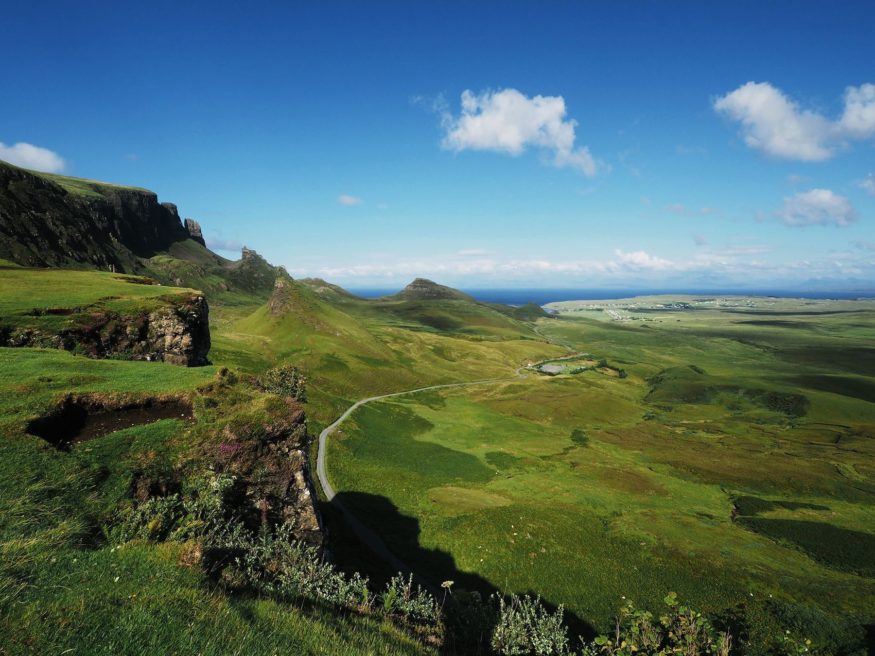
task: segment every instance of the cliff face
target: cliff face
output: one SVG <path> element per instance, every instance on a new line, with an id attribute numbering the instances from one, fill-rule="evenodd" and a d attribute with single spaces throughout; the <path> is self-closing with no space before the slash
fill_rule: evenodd
<path id="1" fill-rule="evenodd" d="M 152 361 L 162 361 L 184 366 L 197 366 L 209 363 L 207 356 L 211 345 L 207 301 L 201 295 L 173 295 L 152 307 L 126 313 L 121 313 L 104 310 L 85 311 L 74 314 L 66 324 L 56 330 L 43 325 L 36 316 L 30 324 L 20 324 L 14 327 L 0 327 L 0 346 L 56 348 L 77 352 L 95 358 L 115 358 Z"/>
<path id="2" fill-rule="evenodd" d="M 127 272 L 139 272 L 143 270 L 138 258 L 147 258 L 168 249 L 172 244 L 192 237 L 183 225 L 175 206 L 169 203 L 159 203 L 156 194 L 145 190 L 38 174 L 0 162 L 0 257 L 27 266 L 83 266 Z M 201 242 L 200 225 L 196 229 Z"/>

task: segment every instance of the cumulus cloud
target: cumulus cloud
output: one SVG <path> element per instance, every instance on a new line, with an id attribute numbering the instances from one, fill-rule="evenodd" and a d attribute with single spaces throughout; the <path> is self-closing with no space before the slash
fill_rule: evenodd
<path id="1" fill-rule="evenodd" d="M 340 204 L 346 206 L 355 206 L 359 205 L 363 202 L 362 198 L 355 196 L 346 194 L 342 194 L 338 196 L 337 201 Z"/>
<path id="2" fill-rule="evenodd" d="M 539 149 L 551 155 L 553 166 L 574 168 L 588 176 L 594 176 L 598 167 L 588 148 L 584 146 L 575 146 L 577 121 L 566 118 L 567 111 L 563 96 L 527 96 L 515 89 L 508 88 L 500 91 L 486 91 L 478 95 L 467 89 L 461 96 L 461 112 L 458 117 L 444 110 L 442 123 L 445 131 L 442 147 L 457 152 L 468 150 L 492 151 L 518 156 L 530 147 Z"/>
<path id="3" fill-rule="evenodd" d="M 848 199 L 827 189 L 813 189 L 809 191 L 798 193 L 790 197 L 785 198 L 783 207 L 774 213 L 786 225 L 796 227 L 815 225 L 833 225 L 841 227 L 848 226 L 856 220 L 856 212 Z"/>
<path id="4" fill-rule="evenodd" d="M 837 126 L 838 131 L 849 138 L 863 139 L 875 136 L 875 84 L 868 83 L 857 87 L 847 87 L 844 98 L 845 104 L 844 112 Z"/>
<path id="5" fill-rule="evenodd" d="M 48 149 L 32 145 L 28 143 L 20 142 L 10 146 L 0 142 L 0 159 L 21 167 L 45 172 L 56 173 L 62 172 L 66 165 L 65 161 L 56 153 Z"/>
<path id="6" fill-rule="evenodd" d="M 875 196 L 875 174 L 870 172 L 865 178 L 858 183 L 859 187 L 865 191 L 870 195 Z"/>
<path id="7" fill-rule="evenodd" d="M 617 262 L 626 267 L 638 269 L 663 270 L 673 268 L 674 264 L 669 260 L 654 256 L 644 251 L 625 252 L 617 248 L 614 253 Z"/>
<path id="8" fill-rule="evenodd" d="M 832 157 L 838 147 L 851 140 L 859 140 L 875 136 L 875 85 L 866 83 L 858 87 L 847 87 L 844 96 L 844 112 L 837 120 L 831 120 L 818 112 L 803 108 L 779 89 L 767 82 L 748 82 L 735 90 L 714 100 L 713 106 L 716 111 L 741 124 L 741 135 L 748 146 L 775 157 L 803 161 L 823 161 Z"/>

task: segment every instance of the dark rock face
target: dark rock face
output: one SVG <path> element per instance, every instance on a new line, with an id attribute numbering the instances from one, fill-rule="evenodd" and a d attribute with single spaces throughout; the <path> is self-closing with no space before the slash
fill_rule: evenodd
<path id="1" fill-rule="evenodd" d="M 156 309 L 124 314 L 103 311 L 77 316 L 75 323 L 55 333 L 48 333 L 38 327 L 0 330 L 0 346 L 56 348 L 80 353 L 95 358 L 111 357 L 135 360 L 162 361 L 183 366 L 196 366 L 208 364 L 208 355 L 211 345 L 207 301 L 199 295 L 168 297 L 168 301 Z"/>
<path id="2" fill-rule="evenodd" d="M 228 271 L 227 276 L 232 285 L 239 289 L 255 292 L 263 290 L 272 290 L 278 276 L 288 276 L 284 269 L 271 265 L 260 255 L 255 251 L 244 246 L 242 250 L 241 259 L 233 264 Z"/>
<path id="3" fill-rule="evenodd" d="M 83 193 L 70 192 L 52 180 L 19 168 L 0 162 L 0 257 L 27 266 L 86 266 L 123 272 L 138 272 L 143 270 L 138 258 L 147 258 L 166 250 L 175 242 L 189 238 L 189 234 L 181 223 L 175 206 L 169 203 L 160 204 L 155 194 L 148 191 L 102 184 L 82 183 Z"/>
<path id="4" fill-rule="evenodd" d="M 191 218 L 186 218 L 184 222 L 184 226 L 189 238 L 199 243 L 203 246 L 206 246 L 201 227 L 197 221 Z"/>
<path id="5" fill-rule="evenodd" d="M 241 504 L 240 516 L 254 529 L 260 524 L 291 524 L 296 538 L 318 547 L 322 545 L 322 538 L 309 471 L 309 455 L 310 437 L 307 432 L 306 417 L 301 405 L 290 399 L 283 399 L 282 406 L 276 408 L 267 421 L 262 421 L 255 429 L 244 422 L 228 423 L 210 447 L 215 470 L 235 475 L 247 502 Z M 253 432 L 257 432 L 257 439 L 253 439 Z"/>

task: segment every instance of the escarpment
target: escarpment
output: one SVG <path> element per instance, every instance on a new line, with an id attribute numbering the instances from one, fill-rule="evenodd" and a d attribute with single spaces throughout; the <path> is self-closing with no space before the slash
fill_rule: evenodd
<path id="1" fill-rule="evenodd" d="M 196 366 L 208 364 L 208 354 L 211 346 L 208 303 L 202 295 L 192 293 L 170 295 L 151 300 L 140 307 L 124 311 L 110 309 L 101 306 L 47 311 L 34 310 L 30 317 L 17 318 L 13 325 L 0 326 L 0 346 L 56 348 L 74 352 L 94 358 L 109 358 L 166 362 L 184 366 Z"/>
<path id="2" fill-rule="evenodd" d="M 33 172 L 0 162 L 0 258 L 25 266 L 93 268 L 133 273 L 143 272 L 145 268 L 141 260 L 168 250 L 175 243 L 191 239 L 204 244 L 198 222 L 188 220 L 184 226 L 174 204 L 158 202 L 157 194 L 147 190 Z"/>

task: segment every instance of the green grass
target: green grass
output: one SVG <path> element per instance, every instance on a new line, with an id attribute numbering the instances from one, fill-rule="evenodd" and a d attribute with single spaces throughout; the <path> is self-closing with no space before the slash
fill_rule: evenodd
<path id="1" fill-rule="evenodd" d="M 103 272 L 50 269 L 0 268 L 0 286 L 3 290 L 0 300 L 0 329 L 23 329 L 32 328 L 51 334 L 82 322 L 88 322 L 92 316 L 105 312 L 112 312 L 121 314 L 151 311 L 173 303 L 175 296 L 197 294 L 195 290 L 150 284 L 146 278 Z"/>
<path id="2" fill-rule="evenodd" d="M 334 485 L 402 558 L 437 582 L 451 577 L 474 586 L 517 592 L 535 591 L 601 630 L 608 630 L 621 596 L 653 608 L 670 588 L 699 609 L 716 614 L 738 606 L 746 608 L 752 639 L 760 646 L 781 627 L 785 602 L 833 618 L 813 630 L 818 641 L 835 643 L 847 623 L 875 621 L 875 585 L 871 558 L 875 536 L 875 403 L 865 393 L 875 381 L 865 359 L 875 331 L 873 304 L 840 304 L 841 313 L 811 313 L 810 306 L 784 300 L 779 311 L 809 328 L 736 322 L 737 314 L 721 309 L 654 311 L 646 322 L 611 322 L 605 316 L 575 313 L 572 319 L 539 321 L 541 332 L 626 370 L 625 380 L 591 371 L 553 377 L 529 376 L 522 381 L 389 400 L 363 407 L 331 440 L 328 471 Z M 763 515 L 735 517 L 737 498 L 762 498 Z"/>
<path id="3" fill-rule="evenodd" d="M 117 654 L 172 653 L 240 654 L 412 654 L 429 652 L 393 627 L 371 619 L 216 591 L 200 569 L 181 565 L 180 545 L 132 543 L 116 549 L 106 545 L 101 530 L 120 503 L 130 498 L 133 475 L 145 463 L 174 463 L 194 444 L 186 439 L 187 427 L 177 420 L 165 420 L 116 432 L 81 444 L 67 454 L 24 432 L 28 420 L 45 412 L 67 393 L 102 395 L 152 395 L 185 394 L 216 377 L 216 367 L 184 368 L 157 363 L 92 360 L 57 351 L 0 348 L 0 652 L 7 654 L 72 653 Z"/>
<path id="4" fill-rule="evenodd" d="M 116 189 L 141 192 L 150 194 L 154 192 L 141 188 L 93 180 L 49 173 L 27 169 L 23 169 L 34 175 L 50 181 L 60 186 L 69 193 L 74 195 L 95 197 L 105 195 L 105 193 Z M 0 161 L 0 166 L 12 168 L 18 168 L 6 162 Z"/>

